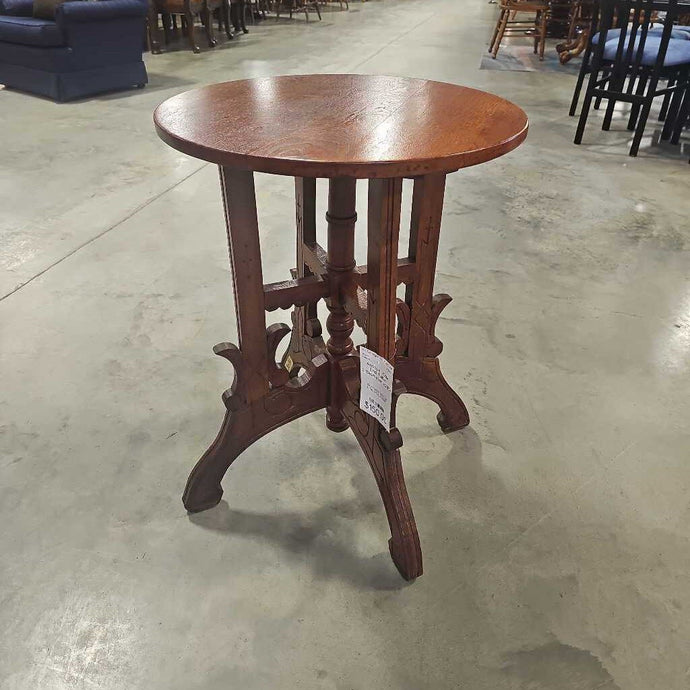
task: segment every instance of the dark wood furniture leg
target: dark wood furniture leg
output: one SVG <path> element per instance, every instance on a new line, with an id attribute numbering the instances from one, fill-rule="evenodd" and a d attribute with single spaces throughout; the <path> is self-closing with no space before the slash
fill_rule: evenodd
<path id="1" fill-rule="evenodd" d="M 437 403 L 440 409 L 437 419 L 443 431 L 448 432 L 463 428 L 469 424 L 469 415 L 463 402 L 446 381 L 441 372 L 438 356 L 444 347 L 434 332 L 439 315 L 452 298 L 446 294 L 433 294 L 434 281 L 445 185 L 445 174 L 432 174 L 414 179 L 413 197 L 408 256 L 415 266 L 413 282 L 407 284 L 405 301 L 398 300 L 398 353 L 395 360 L 395 375 L 402 383 L 406 392 L 423 396 Z"/>
<path id="2" fill-rule="evenodd" d="M 223 0 L 220 10 L 220 16 L 222 24 L 224 24 L 225 32 L 228 39 L 231 40 L 234 38 L 233 34 L 230 28 L 230 9 L 229 0 Z"/>
<path id="3" fill-rule="evenodd" d="M 185 0 L 184 7 L 185 11 L 183 16 L 186 23 L 186 29 L 189 43 L 192 50 L 196 54 L 200 53 L 200 49 L 196 42 L 194 23 L 194 16 L 191 7 L 191 0 Z"/>
<path id="4" fill-rule="evenodd" d="M 399 449 L 402 444 L 401 436 L 395 425 L 395 400 L 400 390 L 394 396 L 390 433 L 386 431 L 377 421 L 359 408 L 359 365 L 356 357 L 347 357 L 339 362 L 345 396 L 342 412 L 365 454 L 373 472 L 384 504 L 391 532 L 389 547 L 392 558 L 401 575 L 408 581 L 422 575 L 422 555 L 416 526 L 404 479 Z M 395 331 L 397 271 L 397 254 L 402 186 L 402 179 L 370 179 L 368 196 L 367 329 L 367 347 L 393 363 L 395 358 L 396 336 Z"/>
<path id="5" fill-rule="evenodd" d="M 292 377 L 297 374 L 316 356 L 323 353 L 326 347 L 322 337 L 322 327 L 318 317 L 317 309 L 318 301 L 313 301 L 294 309 L 291 316 L 293 325 L 290 344 L 282 360 L 283 365 Z M 313 248 L 316 244 L 316 178 L 295 178 L 297 244 L 296 257 L 296 268 L 293 272 L 293 278 L 305 278 L 313 275 L 305 260 L 305 243 Z"/>
<path id="6" fill-rule="evenodd" d="M 244 0 L 231 0 L 230 14 L 232 25 L 236 32 L 248 33 L 245 22 L 245 5 Z"/>
<path id="7" fill-rule="evenodd" d="M 205 31 L 209 47 L 213 48 L 216 46 L 217 42 L 214 36 L 213 18 L 208 2 L 204 0 L 201 13 L 202 22 L 204 26 Z"/>
<path id="8" fill-rule="evenodd" d="M 323 354 L 314 359 L 305 373 L 291 380 L 286 370 L 276 364 L 275 355 L 279 342 L 290 331 L 286 324 L 275 324 L 265 329 L 265 291 L 263 283 L 253 176 L 252 172 L 221 167 L 220 172 L 232 272 L 239 343 L 239 348 L 226 342 L 216 345 L 214 352 L 230 361 L 235 369 L 235 378 L 231 388 L 222 395 L 227 411 L 219 434 L 191 472 L 183 496 L 183 502 L 188 511 L 197 512 L 215 506 L 222 497 L 221 481 L 227 469 L 243 450 L 270 431 L 305 414 L 325 407 L 327 402 L 329 368 L 327 359 Z"/>
<path id="9" fill-rule="evenodd" d="M 339 378 L 339 361 L 353 351 L 353 343 L 350 337 L 354 328 L 354 318 L 346 308 L 346 297 L 352 287 L 354 271 L 356 264 L 354 254 L 354 231 L 357 218 L 356 209 L 356 180 L 352 178 L 334 178 L 329 181 L 329 189 L 327 219 L 328 244 L 326 265 L 330 294 L 326 302 L 329 312 L 326 323 L 329 336 L 326 346 L 332 366 L 331 391 L 326 420 L 327 427 L 333 431 L 343 431 L 349 427 L 341 409 L 344 395 Z"/>
<path id="10" fill-rule="evenodd" d="M 160 35 L 158 23 L 158 14 L 154 0 L 149 0 L 147 20 L 147 33 L 150 50 L 152 54 L 160 54 L 161 50 L 160 39 Z"/>

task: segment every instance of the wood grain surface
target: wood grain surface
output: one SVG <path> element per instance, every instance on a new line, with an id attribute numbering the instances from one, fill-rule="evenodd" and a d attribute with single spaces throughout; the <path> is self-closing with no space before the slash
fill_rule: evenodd
<path id="1" fill-rule="evenodd" d="M 526 137 L 528 122 L 525 113 L 512 103 L 491 94 L 453 84 L 400 77 L 344 74 L 270 77 L 214 84 L 179 94 L 160 104 L 153 117 L 159 136 L 172 147 L 191 156 L 222 165 L 263 172 L 306 177 L 333 177 L 346 176 L 364 178 L 417 176 L 434 172 L 448 172 L 491 160 L 517 147 Z"/>

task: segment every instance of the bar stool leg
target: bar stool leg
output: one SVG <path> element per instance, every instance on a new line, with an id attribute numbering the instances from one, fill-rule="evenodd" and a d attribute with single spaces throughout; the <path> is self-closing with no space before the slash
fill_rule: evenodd
<path id="1" fill-rule="evenodd" d="M 399 387 L 394 392 L 391 432 L 387 431 L 374 419 L 359 409 L 359 366 L 357 356 L 341 359 L 339 363 L 346 395 L 342 411 L 373 471 L 385 508 L 391 532 L 389 547 L 392 558 L 401 575 L 408 581 L 422 574 L 422 555 L 415 521 L 404 480 L 399 449 L 402 444 L 400 433 L 395 426 L 395 402 L 401 391 Z M 396 339 L 395 328 L 397 272 L 397 255 L 402 185 L 402 179 L 382 179 L 369 181 L 368 218 L 367 319 L 367 347 L 393 363 L 395 356 Z"/>
<path id="2" fill-rule="evenodd" d="M 398 303 L 399 326 L 398 356 L 395 361 L 395 375 L 403 384 L 406 392 L 423 396 L 437 403 L 440 409 L 437 419 L 443 431 L 448 432 L 463 428 L 469 424 L 469 415 L 463 402 L 443 377 L 438 356 L 444 346 L 434 333 L 439 314 L 452 299 L 448 294 L 433 295 L 433 290 L 445 185 L 445 174 L 432 174 L 414 179 L 414 185 L 408 255 L 415 263 L 416 268 L 414 281 L 407 286 L 405 300 Z"/>
<path id="3" fill-rule="evenodd" d="M 239 348 L 229 343 L 222 343 L 214 347 L 214 352 L 230 361 L 235 369 L 235 378 L 231 387 L 222 395 L 227 411 L 219 434 L 191 472 L 183 496 L 183 503 L 189 512 L 198 512 L 216 505 L 222 497 L 221 481 L 230 464 L 250 445 L 270 431 L 305 414 L 325 407 L 327 402 L 329 369 L 327 357 L 320 355 L 312 361 L 309 371 L 291 380 L 287 371 L 276 364 L 275 353 L 280 341 L 291 330 L 284 324 L 275 324 L 265 329 L 265 307 L 253 172 L 221 167 L 220 173 L 231 264 L 239 342 Z"/>

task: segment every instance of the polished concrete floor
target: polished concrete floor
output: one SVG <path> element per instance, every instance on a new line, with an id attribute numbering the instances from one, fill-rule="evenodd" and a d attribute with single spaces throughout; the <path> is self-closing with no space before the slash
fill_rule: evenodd
<path id="1" fill-rule="evenodd" d="M 147 89 L 63 105 L 9 91 L 0 91 L 2 269 L 0 408 L 2 455 L 0 487 L 0 687 L 4 690 L 247 690 L 286 689 L 371 690 L 686 690 L 690 685 L 690 175 L 686 155 L 645 143 L 638 159 L 629 159 L 622 115 L 608 134 L 590 126 L 583 147 L 573 146 L 574 122 L 566 113 L 574 78 L 570 74 L 481 71 L 478 67 L 496 9 L 480 0 L 377 0 L 313 21 L 267 21 L 234 43 L 194 56 L 186 49 L 146 58 L 151 80 Z M 226 475 L 224 501 L 206 513 L 188 518 L 179 499 L 187 473 L 218 429 L 231 366 L 210 353 L 212 344 L 236 337 L 216 170 L 168 149 L 154 134 L 150 115 L 158 101 L 194 85 L 239 77 L 314 71 L 392 73 L 452 81 L 489 90 L 517 102 L 531 117 L 531 134 L 522 148 L 499 160 L 450 177 L 436 288 L 456 296 L 439 323 L 445 373 L 468 403 L 472 426 L 447 436 L 439 432 L 432 403 L 403 397 L 399 417 L 407 481 L 422 539 L 426 574 L 411 585 L 401 581 L 386 553 L 387 526 L 372 476 L 351 435 L 327 433 L 318 413 L 273 433 L 248 450 Z M 292 263 L 292 191 L 290 179 L 259 177 L 258 188 L 266 280 L 286 278 Z"/>

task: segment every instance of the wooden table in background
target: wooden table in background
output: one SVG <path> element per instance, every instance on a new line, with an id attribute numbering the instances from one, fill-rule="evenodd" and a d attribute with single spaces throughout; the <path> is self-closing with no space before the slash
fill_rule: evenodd
<path id="1" fill-rule="evenodd" d="M 446 174 L 502 156 L 519 145 L 528 133 L 525 112 L 507 101 L 484 92 L 444 83 L 384 76 L 344 75 L 314 75 L 267 78 L 215 84 L 175 96 L 157 107 L 154 120 L 160 137 L 176 150 L 219 165 L 234 287 L 239 346 L 221 342 L 213 351 L 233 363 L 236 379 L 223 397 L 227 412 L 218 436 L 191 472 L 182 500 L 190 512 L 206 510 L 221 501 L 223 475 L 238 455 L 261 436 L 303 415 L 326 408 L 326 426 L 333 431 L 352 430 L 371 466 L 384 504 L 391 531 L 390 553 L 403 578 L 412 579 L 423 573 L 418 534 L 403 477 L 400 455 L 402 438 L 395 424 L 395 401 L 403 391 L 425 396 L 440 405 L 438 420 L 444 432 L 459 429 L 470 423 L 465 405 L 442 376 L 438 357 L 443 346 L 433 332 L 440 313 L 452 298 L 433 291 Z M 254 182 L 254 171 L 295 177 L 296 196 L 297 262 L 292 279 L 268 285 L 263 284 Z M 351 337 L 355 322 L 366 331 L 366 346 L 395 365 L 392 428 L 390 432 L 359 408 L 359 356 Z M 356 178 L 368 178 L 368 265 L 355 266 Z M 405 258 L 397 258 L 403 177 L 414 179 L 409 247 Z M 327 249 L 316 244 L 316 178 L 328 178 Z M 265 311 L 292 308 L 292 328 L 279 323 L 265 327 Z M 324 342 L 316 304 L 326 299 L 328 341 Z M 275 361 L 279 342 L 291 332 L 290 343 L 280 365 Z M 405 283 L 405 300 L 396 300 L 396 287 Z"/>

